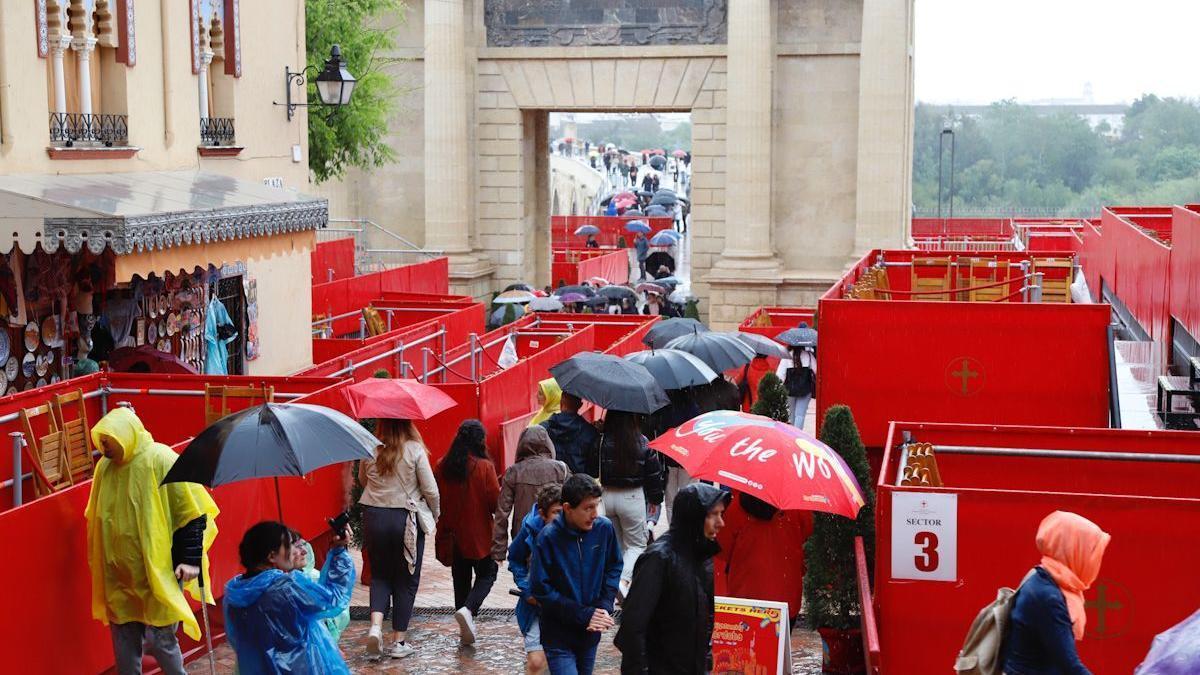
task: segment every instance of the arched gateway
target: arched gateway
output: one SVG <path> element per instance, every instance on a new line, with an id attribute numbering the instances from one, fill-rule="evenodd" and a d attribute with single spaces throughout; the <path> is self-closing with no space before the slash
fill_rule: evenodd
<path id="1" fill-rule="evenodd" d="M 812 303 L 855 255 L 872 248 L 902 245 L 909 221 L 912 124 L 912 0 L 412 0 L 393 72 L 407 92 L 392 130 L 398 162 L 325 188 L 333 216 L 364 217 L 449 256 L 455 290 L 480 296 L 515 280 L 548 282 L 547 226 L 550 213 L 548 114 L 552 111 L 687 111 L 693 121 L 693 285 L 714 324 L 730 325 L 758 305 Z"/>

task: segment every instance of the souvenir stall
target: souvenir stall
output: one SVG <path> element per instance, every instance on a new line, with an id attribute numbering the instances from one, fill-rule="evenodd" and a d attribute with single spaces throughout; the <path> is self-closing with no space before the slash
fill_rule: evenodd
<path id="1" fill-rule="evenodd" d="M 308 334 L 312 302 L 307 289 L 311 284 L 310 253 L 314 245 L 314 230 L 327 224 L 327 202 L 289 190 L 202 172 L 170 171 L 96 175 L 0 176 L 0 231 L 14 233 L 10 241 L 0 241 L 0 310 L 7 319 L 0 334 L 3 393 L 26 390 L 107 367 L 122 372 L 264 375 L 298 370 L 311 364 L 311 340 L 294 338 Z"/>

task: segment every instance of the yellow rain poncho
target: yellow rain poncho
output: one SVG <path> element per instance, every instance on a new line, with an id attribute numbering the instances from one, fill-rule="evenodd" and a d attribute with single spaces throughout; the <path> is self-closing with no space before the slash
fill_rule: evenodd
<path id="1" fill-rule="evenodd" d="M 106 414 L 91 431 L 94 444 L 101 449 L 103 437 L 110 437 L 120 445 L 124 453 L 118 459 L 101 458 L 97 464 L 86 511 L 88 544 L 88 560 L 92 576 L 92 616 L 105 624 L 136 622 L 162 627 L 181 621 L 186 635 L 196 640 L 201 637 L 200 629 L 175 577 L 172 559 L 172 533 L 202 515 L 207 516 L 203 542 L 206 601 L 213 603 L 207 553 L 217 533 L 215 521 L 219 509 L 203 486 L 186 483 L 159 484 L 178 457 L 168 446 L 155 442 L 138 417 L 129 408 L 119 408 Z M 200 598 L 197 580 L 185 584 L 194 599 Z"/>
<path id="2" fill-rule="evenodd" d="M 531 421 L 529 426 L 535 426 L 540 424 L 559 411 L 561 396 L 561 389 L 554 378 L 549 378 L 539 382 L 539 390 L 544 401 L 542 408 L 538 413 Z"/>

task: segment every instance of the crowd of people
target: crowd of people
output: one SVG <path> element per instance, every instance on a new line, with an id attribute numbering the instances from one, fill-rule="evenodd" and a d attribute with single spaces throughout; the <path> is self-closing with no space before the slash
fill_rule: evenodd
<path id="1" fill-rule="evenodd" d="M 585 414 L 585 402 L 548 379 L 538 385 L 541 408 L 521 435 L 514 464 L 499 477 L 480 421 L 465 420 L 437 464 L 410 420 L 378 419 L 373 430 L 380 444 L 373 458 L 359 461 L 364 555 L 370 571 L 370 628 L 362 648 L 370 657 L 402 659 L 421 652 L 408 638 L 427 540 L 432 535 L 436 560 L 450 569 L 460 640 L 470 646 L 479 636 L 475 620 L 505 561 L 516 593 L 515 618 L 523 639 L 527 673 L 592 673 L 599 643 L 609 633 L 626 673 L 704 673 L 711 670 L 714 596 L 725 595 L 786 602 L 793 620 L 803 604 L 804 544 L 814 525 L 810 511 L 785 511 L 725 486 L 696 482 L 682 467 L 649 448 L 649 440 L 707 411 L 741 409 L 745 388 L 722 376 L 709 384 L 669 392 L 669 404 L 648 417 L 612 410 L 593 422 Z M 207 553 L 217 534 L 217 507 L 202 486 L 163 482 L 177 455 L 153 439 L 132 409 L 118 407 L 98 422 L 91 434 L 101 453 L 86 511 L 93 616 L 110 626 L 117 673 L 140 673 L 143 651 L 148 647 L 165 673 L 184 673 L 176 628 L 197 639 L 201 631 L 183 593 L 210 600 Z M 310 544 L 281 522 L 265 521 L 246 529 L 237 548 L 243 571 L 225 585 L 224 624 L 242 674 L 290 672 L 348 672 L 339 638 L 349 621 L 348 606 L 357 575 L 347 528 L 335 529 L 319 572 Z M 1097 578 L 1110 535 L 1077 513 L 1054 512 L 1039 525 L 1035 544 L 1041 558 L 1014 595 L 1008 630 L 992 644 L 1008 674 L 1087 673 L 1076 649 L 1086 624 L 1083 594 Z M 660 517 L 669 521 L 665 534 L 650 537 Z M 797 352 L 791 368 L 807 368 L 803 353 Z M 383 621 L 390 611 L 392 631 L 385 637 Z"/>

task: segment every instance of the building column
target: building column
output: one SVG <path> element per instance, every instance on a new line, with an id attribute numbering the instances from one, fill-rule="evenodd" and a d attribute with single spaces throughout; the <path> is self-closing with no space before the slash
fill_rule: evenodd
<path id="1" fill-rule="evenodd" d="M 213 51 L 209 48 L 203 48 L 201 54 L 200 59 L 198 79 L 199 109 L 199 115 L 201 120 L 209 118 L 209 87 L 208 83 L 209 73 L 209 69 L 214 57 Z"/>
<path id="2" fill-rule="evenodd" d="M 716 327 L 733 327 L 758 306 L 776 304 L 783 266 L 773 247 L 772 166 L 773 76 L 775 61 L 774 25 L 770 0 L 729 0 L 726 87 L 726 198 L 724 244 L 722 252 L 706 279 L 710 286 L 709 321 Z"/>
<path id="3" fill-rule="evenodd" d="M 97 41 L 94 37 L 87 36 L 73 38 L 71 45 L 72 49 L 76 51 L 76 57 L 78 69 L 78 76 L 80 103 L 80 114 L 85 115 L 93 114 L 90 71 L 90 58 L 95 49 Z"/>
<path id="4" fill-rule="evenodd" d="M 912 0 L 864 0 L 860 60 L 860 69 L 857 166 L 855 259 L 875 248 L 900 248 L 906 243 L 911 215 L 911 190 L 913 99 L 912 40 Z"/>
<path id="5" fill-rule="evenodd" d="M 71 45 L 71 39 L 69 35 L 61 35 L 50 41 L 50 45 L 53 71 L 54 99 L 55 108 L 52 112 L 63 114 L 67 113 L 65 86 L 64 53 Z"/>
<path id="6" fill-rule="evenodd" d="M 726 185 L 727 204 L 737 204 L 737 208 L 727 208 L 724 249 L 718 266 L 736 268 L 742 275 L 748 271 L 758 276 L 777 276 L 780 266 L 772 245 L 772 131 L 774 51 L 773 26 L 770 0 L 730 0 L 728 18 L 726 153 Z"/>
<path id="7" fill-rule="evenodd" d="M 468 67 L 464 13 L 464 0 L 426 0 L 424 7 L 424 137 L 425 248 L 444 251 L 449 259 L 452 281 L 457 288 L 478 285 L 471 282 L 491 273 L 491 265 L 473 255 L 470 233 L 470 214 L 475 195 L 471 173 L 474 164 L 470 158 Z"/>

